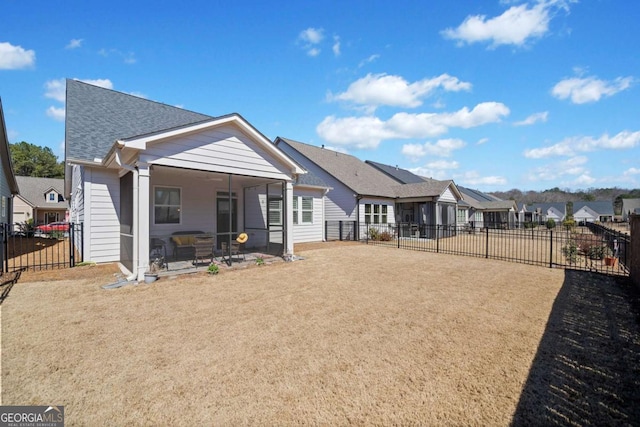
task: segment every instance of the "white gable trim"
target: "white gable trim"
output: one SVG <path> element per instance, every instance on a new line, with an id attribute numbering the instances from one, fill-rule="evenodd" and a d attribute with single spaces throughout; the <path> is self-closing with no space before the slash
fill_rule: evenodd
<path id="1" fill-rule="evenodd" d="M 232 123 L 237 126 L 263 148 L 290 169 L 292 174 L 302 174 L 307 172 L 293 161 L 252 126 L 239 116 L 235 115 L 229 116 L 189 126 L 158 133 L 130 139 L 119 140 L 115 143 L 121 147 L 139 150 L 146 150 L 148 145 L 171 138 L 187 134 L 211 129 L 225 124 Z"/>

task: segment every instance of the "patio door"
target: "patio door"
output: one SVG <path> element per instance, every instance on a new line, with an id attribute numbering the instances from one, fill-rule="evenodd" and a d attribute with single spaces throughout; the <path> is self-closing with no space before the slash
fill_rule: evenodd
<path id="1" fill-rule="evenodd" d="M 235 238 L 238 232 L 237 224 L 238 220 L 237 213 L 237 198 L 222 197 L 218 196 L 216 203 L 217 233 L 217 249 L 221 248 L 221 242 L 230 242 L 229 235 L 230 231 L 232 234 L 231 238 Z"/>

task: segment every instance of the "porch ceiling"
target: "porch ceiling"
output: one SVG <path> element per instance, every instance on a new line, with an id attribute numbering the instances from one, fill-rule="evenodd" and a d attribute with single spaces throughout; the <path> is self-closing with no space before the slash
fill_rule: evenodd
<path id="1" fill-rule="evenodd" d="M 152 172 L 157 171 L 165 174 L 178 173 L 182 176 L 194 180 L 194 182 L 200 181 L 217 182 L 223 185 L 228 182 L 230 174 L 232 178 L 232 183 L 234 186 L 239 185 L 243 187 L 252 186 L 260 184 L 279 183 L 282 181 L 281 180 L 259 177 L 231 174 L 193 169 L 188 169 L 157 165 L 152 165 Z"/>

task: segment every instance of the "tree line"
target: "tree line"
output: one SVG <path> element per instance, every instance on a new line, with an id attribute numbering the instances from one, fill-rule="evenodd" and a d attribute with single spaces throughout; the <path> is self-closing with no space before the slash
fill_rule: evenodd
<path id="1" fill-rule="evenodd" d="M 58 161 L 57 157 L 49 147 L 41 147 L 24 141 L 12 144 L 9 145 L 14 173 L 18 176 L 24 176 L 50 178 L 64 178 L 64 161 Z"/>

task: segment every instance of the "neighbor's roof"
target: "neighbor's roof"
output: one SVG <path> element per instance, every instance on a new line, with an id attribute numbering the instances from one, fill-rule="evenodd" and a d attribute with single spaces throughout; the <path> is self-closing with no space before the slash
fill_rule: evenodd
<path id="1" fill-rule="evenodd" d="M 614 215 L 613 203 L 609 201 L 573 201 L 573 210 L 574 214 L 579 211 L 582 207 L 586 207 L 590 209 L 596 213 L 600 215 Z"/>
<path id="2" fill-rule="evenodd" d="M 358 194 L 363 195 L 395 198 L 396 196 L 393 189 L 398 183 L 372 166 L 353 156 L 328 149 L 323 148 L 280 137 L 276 138 L 276 145 L 279 140 L 284 142 Z"/>
<path id="3" fill-rule="evenodd" d="M 455 185 L 452 180 L 442 181 L 430 179 L 423 179 L 422 182 L 415 183 L 399 184 L 393 187 L 394 190 L 397 197 L 401 198 L 422 197 L 436 197 L 442 195 L 450 185 Z"/>
<path id="4" fill-rule="evenodd" d="M 61 195 L 64 195 L 64 180 L 56 178 L 47 178 L 20 176 L 16 176 L 16 179 L 21 189 L 19 197 L 23 199 L 33 207 L 43 207 L 61 209 L 69 207 L 68 201 L 58 202 L 47 202 L 46 195 L 52 189 Z"/>
<path id="5" fill-rule="evenodd" d="M 11 194 L 19 194 L 19 186 L 15 178 L 11 160 L 8 140 L 1 98 L 0 101 L 0 147 L 2 170 L 5 175 L 6 180 L 10 190 Z"/>
<path id="6" fill-rule="evenodd" d="M 117 139 L 130 138 L 210 120 L 214 117 L 111 90 L 85 83 L 77 80 L 67 79 L 66 97 L 65 154 L 67 160 L 93 161 L 105 157 Z"/>
<path id="7" fill-rule="evenodd" d="M 407 170 L 400 168 L 396 166 L 387 165 L 376 162 L 369 160 L 367 160 L 364 162 L 370 165 L 384 173 L 397 181 L 402 184 L 420 183 L 426 180 L 426 179 L 411 172 Z"/>

